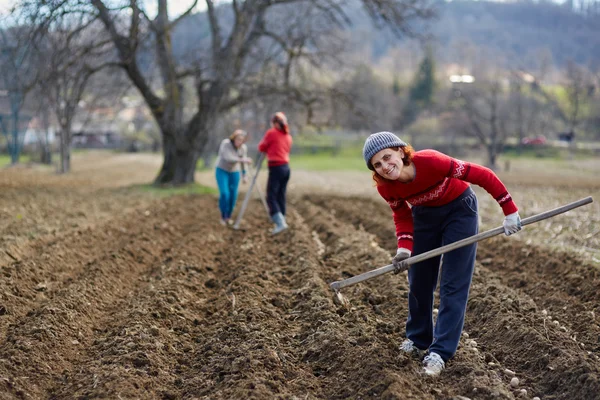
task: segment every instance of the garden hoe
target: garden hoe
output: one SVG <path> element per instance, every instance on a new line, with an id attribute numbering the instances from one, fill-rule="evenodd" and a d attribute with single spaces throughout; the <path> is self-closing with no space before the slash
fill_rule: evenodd
<path id="1" fill-rule="evenodd" d="M 487 231 L 438 248 L 409 258 L 403 261 L 407 266 L 438 256 L 458 248 L 504 233 L 504 227 L 498 227 Z M 395 267 L 391 264 L 352 277 L 344 280 L 332 282 L 330 285 L 335 292 L 334 303 L 347 307 L 350 302 L 339 292 L 342 288 L 376 277 L 389 272 L 394 271 Z M 557 215 L 569 211 L 573 209 L 594 202 L 591 196 L 577 201 L 521 220 L 523 226 L 531 224 Z"/>
<path id="2" fill-rule="evenodd" d="M 270 218 L 269 211 L 267 203 L 265 198 L 262 192 L 256 184 L 257 177 L 262 165 L 264 157 L 264 153 L 260 152 L 257 159 L 256 164 L 256 169 L 254 174 L 249 188 L 246 194 L 240 210 L 233 226 L 234 229 L 238 230 L 244 213 L 248 205 L 250 198 L 252 192 L 255 186 L 267 213 Z"/>

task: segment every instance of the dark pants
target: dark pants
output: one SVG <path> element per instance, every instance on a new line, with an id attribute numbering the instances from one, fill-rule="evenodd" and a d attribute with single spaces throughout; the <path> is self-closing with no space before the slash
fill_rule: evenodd
<path id="1" fill-rule="evenodd" d="M 434 328 L 432 316 L 435 289 L 437 285 L 440 268 L 440 256 L 412 265 L 408 272 L 409 282 L 409 315 L 406 327 L 407 338 L 413 341 L 416 347 L 438 353 L 445 362 L 453 357 L 457 349 L 464 322 L 466 308 L 474 267 L 477 243 L 443 254 L 440 281 L 440 303 L 438 317 Z M 461 196 L 446 205 L 438 207 L 430 207 L 416 206 L 412 208 L 414 224 L 414 256 L 477 234 L 478 230 L 477 201 L 475 193 L 469 188 Z"/>
<path id="2" fill-rule="evenodd" d="M 267 202 L 271 216 L 280 212 L 285 216 L 286 212 L 286 192 L 287 186 L 290 176 L 290 171 L 289 164 L 279 166 L 269 167 L 269 173 L 267 185 Z"/>

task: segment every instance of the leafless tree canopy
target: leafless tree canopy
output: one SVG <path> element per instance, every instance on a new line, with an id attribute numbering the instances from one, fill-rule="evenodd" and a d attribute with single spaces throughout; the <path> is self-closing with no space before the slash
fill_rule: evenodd
<path id="1" fill-rule="evenodd" d="M 23 0 L 17 12 L 23 24 L 36 27 L 30 39 L 37 42 L 42 37 L 59 32 L 68 24 L 65 40 L 75 42 L 91 35 L 101 42 L 108 37 L 113 52 L 103 60 L 120 66 L 143 97 L 162 131 L 164 163 L 155 183 L 184 183 L 192 181 L 197 158 L 207 144 L 217 118 L 229 110 L 262 96 L 279 96 L 296 101 L 308 109 L 315 106 L 327 93 L 326 84 L 315 84 L 319 75 L 339 60 L 344 44 L 342 29 L 350 21 L 345 9 L 362 4 L 367 14 L 375 23 L 390 27 L 398 34 L 415 34 L 414 24 L 434 14 L 429 0 L 363 0 L 359 2 L 343 0 L 237 0 L 217 6 L 213 0 L 205 0 L 206 14 L 193 14 L 198 1 L 194 1 L 186 12 L 172 18 L 167 0 L 156 0 L 155 13 L 151 14 L 146 2 L 138 1 Z M 175 37 L 175 27 L 193 22 L 196 32 L 204 35 L 195 43 L 185 43 L 189 38 Z M 92 57 L 95 53 L 87 45 L 71 54 L 82 52 Z M 102 34 L 98 29 L 98 22 L 102 25 Z M 186 47 L 192 51 L 179 52 Z"/>

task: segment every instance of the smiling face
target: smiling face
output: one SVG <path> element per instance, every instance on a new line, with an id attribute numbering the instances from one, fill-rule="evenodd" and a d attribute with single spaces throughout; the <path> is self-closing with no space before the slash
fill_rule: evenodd
<path id="1" fill-rule="evenodd" d="M 375 154 L 371 159 L 371 163 L 376 172 L 382 177 L 389 180 L 398 180 L 403 177 L 408 173 L 402 159 L 404 156 L 404 151 L 400 148 L 386 148 Z"/>

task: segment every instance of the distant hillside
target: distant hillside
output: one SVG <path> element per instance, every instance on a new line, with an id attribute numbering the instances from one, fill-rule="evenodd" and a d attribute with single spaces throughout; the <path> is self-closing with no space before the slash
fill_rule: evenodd
<path id="1" fill-rule="evenodd" d="M 437 56 L 444 62 L 464 62 L 464 53 L 460 55 L 460 48 L 465 45 L 475 47 L 513 66 L 528 67 L 539 66 L 541 54 L 545 54 L 556 68 L 562 68 L 569 59 L 573 60 L 579 64 L 596 66 L 600 65 L 600 15 L 593 17 L 577 14 L 565 6 L 547 2 L 532 3 L 528 2 L 451 1 L 438 3 L 437 7 L 439 18 L 423 24 L 425 29 L 434 36 L 437 44 Z M 358 17 L 352 28 L 357 43 L 369 44 L 374 61 L 387 55 L 391 48 L 406 45 L 408 41 L 393 37 L 390 33 L 376 30 L 366 20 Z"/>
<path id="2" fill-rule="evenodd" d="M 442 63 L 465 63 L 464 46 L 471 47 L 471 52 L 480 57 L 492 56 L 512 66 L 537 68 L 543 54 L 555 67 L 562 68 L 570 58 L 579 64 L 600 66 L 600 16 L 588 17 L 575 13 L 565 6 L 547 2 L 515 2 L 461 1 L 437 2 L 439 18 L 419 23 L 412 27 L 418 32 L 428 32 L 434 35 L 438 44 L 436 54 Z M 374 27 L 357 0 L 352 6 L 347 6 L 344 10 L 353 22 L 347 29 L 354 43 L 354 50 L 371 58 L 371 62 L 377 62 L 383 57 L 388 56 L 393 48 L 407 46 L 410 40 L 392 35 L 388 30 L 380 30 Z M 210 44 L 210 31 L 205 13 L 197 13 L 185 19 L 176 29 L 173 40 L 175 53 L 183 60 L 191 61 L 196 55 L 204 53 Z M 222 28 L 226 31 L 234 23 L 229 4 L 223 4 L 219 9 Z"/>
<path id="3" fill-rule="evenodd" d="M 432 25 L 433 31 L 440 43 L 446 47 L 454 41 L 466 38 L 478 45 L 487 47 L 491 51 L 501 53 L 509 60 L 520 60 L 531 63 L 530 57 L 541 49 L 548 48 L 551 53 L 556 66 L 561 67 L 570 59 L 580 64 L 600 65 L 600 16 L 586 17 L 575 13 L 563 6 L 552 3 L 507 3 L 476 1 L 454 1 L 440 5 L 440 20 Z"/>

